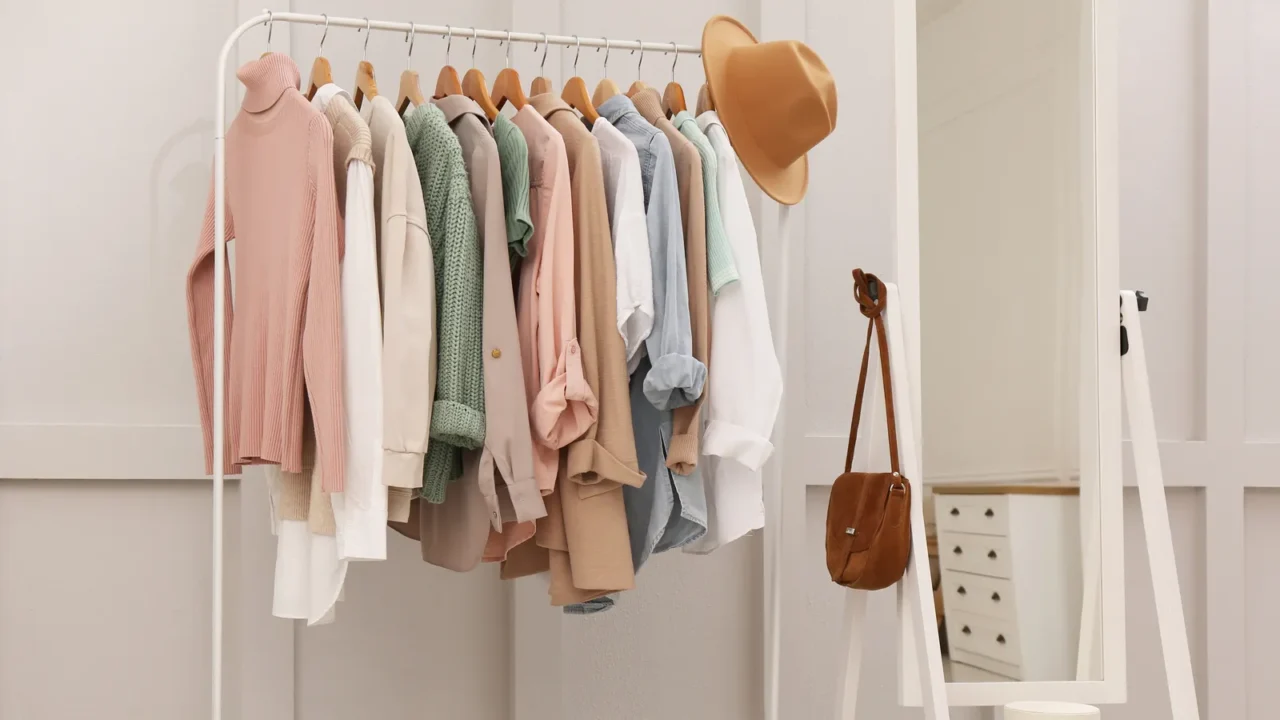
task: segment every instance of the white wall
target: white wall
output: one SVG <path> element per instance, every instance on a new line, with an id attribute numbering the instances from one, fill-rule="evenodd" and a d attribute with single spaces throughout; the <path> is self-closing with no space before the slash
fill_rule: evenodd
<path id="1" fill-rule="evenodd" d="M 23 86 L 0 128 L 9 142 L 0 202 L 0 478 L 0 515 L 0 718 L 198 718 L 207 712 L 208 496 L 198 459 L 181 289 L 210 174 L 211 65 L 225 32 L 262 3 L 5 3 L 0 61 Z M 1216 720 L 1263 720 L 1280 695 L 1273 682 L 1280 625 L 1270 607 L 1280 582 L 1269 569 L 1280 505 L 1275 496 L 1280 389 L 1271 368 L 1279 353 L 1275 203 L 1280 104 L 1272 74 L 1280 58 L 1280 9 L 1264 0 L 1127 0 L 1121 3 L 1122 280 L 1154 296 L 1146 325 L 1178 558 L 1202 703 Z M 228 495 L 228 718 L 349 718 L 351 709 L 328 679 L 339 666 L 359 671 L 379 711 L 480 720 L 499 718 L 516 697 L 550 696 L 568 709 L 544 718 L 647 720 L 687 714 L 718 720 L 759 717 L 760 542 L 752 538 L 707 560 L 663 555 L 649 565 L 621 608 L 601 618 L 563 620 L 562 662 L 547 671 L 558 683 L 509 693 L 513 601 L 491 574 L 460 578 L 427 569 L 397 542 L 392 562 L 356 569 L 337 627 L 313 631 L 271 619 L 262 586 L 234 582 L 269 570 L 259 482 Z M 295 8 L 419 21 L 697 41 L 702 21 L 716 11 L 738 14 L 766 37 L 806 37 L 837 75 L 842 105 L 838 130 L 813 157 L 810 196 L 799 210 L 788 405 L 791 414 L 786 556 L 784 718 L 831 717 L 842 592 L 826 579 L 820 544 L 826 494 L 800 490 L 806 472 L 835 473 L 841 453 L 861 324 L 852 306 L 849 270 L 858 265 L 891 273 L 893 158 L 891 2 L 664 0 L 657 7 L 554 0 L 492 0 L 480 3 L 307 0 Z M 1167 717 L 1137 507 L 1126 507 L 1131 705 L 1106 711 L 1111 719 Z M 920 718 L 920 712 L 893 708 L 896 649 L 891 593 L 874 595 L 866 672 L 862 717 Z M 370 42 L 369 57 L 391 83 L 404 64 L 402 40 L 382 33 Z M 336 28 L 325 47 L 342 81 L 358 57 L 361 35 Z M 320 30 L 276 28 L 276 46 L 309 65 Z M 442 60 L 443 41 L 418 39 L 414 64 L 428 81 Z M 648 56 L 643 74 L 650 83 L 665 81 L 670 65 Z M 478 58 L 491 74 L 501 67 L 501 51 L 482 43 Z M 633 58 L 615 52 L 610 75 L 629 82 Z M 238 52 L 246 60 L 263 51 L 264 34 L 254 30 Z M 584 51 L 579 70 L 591 82 L 604 55 Z M 537 64 L 530 46 L 518 46 L 514 61 L 527 76 Z M 678 70 L 687 90 L 698 83 L 698 64 L 683 59 Z M 453 62 L 464 65 L 469 42 L 454 41 Z M 572 59 L 552 50 L 549 76 Z"/>

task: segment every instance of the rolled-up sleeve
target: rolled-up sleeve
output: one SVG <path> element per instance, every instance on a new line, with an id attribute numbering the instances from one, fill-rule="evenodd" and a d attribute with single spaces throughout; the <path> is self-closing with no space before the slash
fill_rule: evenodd
<path id="1" fill-rule="evenodd" d="M 653 177 L 646 217 L 653 275 L 654 322 L 645 346 L 653 366 L 644 382 L 643 395 L 659 410 L 669 410 L 694 404 L 701 395 L 707 375 L 707 367 L 693 356 L 686 262 L 677 177 L 672 149 L 666 137 L 659 134 L 651 139 L 654 160 Z"/>
<path id="2" fill-rule="evenodd" d="M 573 217 L 567 165 L 563 182 L 551 181 L 541 264 L 536 279 L 538 326 L 537 342 L 541 372 L 541 387 L 534 400 L 530 415 L 534 434 L 538 441 L 550 448 L 562 448 L 582 435 L 596 419 L 598 408 L 597 398 L 584 377 L 581 349 L 578 342 L 575 299 Z"/>

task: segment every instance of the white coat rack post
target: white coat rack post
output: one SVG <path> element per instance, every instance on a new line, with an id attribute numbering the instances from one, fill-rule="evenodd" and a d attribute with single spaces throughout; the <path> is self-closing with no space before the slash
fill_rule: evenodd
<path id="1" fill-rule="evenodd" d="M 223 463 L 225 398 L 225 323 L 224 276 L 226 265 L 225 180 L 225 151 L 227 62 L 239 38 L 254 27 L 276 22 L 431 35 L 577 47 L 590 47 L 701 55 L 699 46 L 647 41 L 623 40 L 467 28 L 285 12 L 265 11 L 235 28 L 222 46 L 216 71 L 214 155 L 214 221 L 215 243 L 214 268 L 214 371 L 213 438 L 212 638 L 211 719 L 222 720 L 223 669 L 224 509 L 225 468 Z M 766 616 L 763 630 L 767 646 L 764 685 L 767 720 L 779 720 L 781 554 L 782 550 L 781 515 L 782 444 L 783 423 L 780 417 L 775 434 L 777 441 L 770 486 L 771 512 L 765 568 Z M 789 208 L 783 208 L 779 217 L 779 239 L 782 250 L 781 306 L 779 332 L 782 366 L 785 372 L 787 324 Z"/>

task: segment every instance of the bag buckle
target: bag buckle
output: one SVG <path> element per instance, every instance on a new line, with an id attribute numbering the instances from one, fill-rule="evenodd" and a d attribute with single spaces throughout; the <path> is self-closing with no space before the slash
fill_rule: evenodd
<path id="1" fill-rule="evenodd" d="M 891 493 L 897 492 L 904 494 L 906 493 L 906 483 L 902 481 L 897 481 L 892 483 L 889 489 Z M 900 474 L 893 471 L 892 476 L 896 478 L 901 478 Z"/>

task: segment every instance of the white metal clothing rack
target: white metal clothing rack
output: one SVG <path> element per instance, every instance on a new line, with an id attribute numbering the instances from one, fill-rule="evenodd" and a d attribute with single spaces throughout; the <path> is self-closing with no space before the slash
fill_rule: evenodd
<path id="1" fill-rule="evenodd" d="M 222 46 L 216 71 L 214 155 L 214 231 L 215 235 L 214 286 L 213 522 L 212 657 L 212 720 L 222 720 L 223 666 L 223 537 L 225 469 L 223 463 L 225 394 L 224 366 L 225 324 L 224 277 L 226 264 L 225 209 L 225 152 L 227 61 L 239 38 L 252 28 L 277 22 L 467 38 L 550 45 L 701 55 L 701 47 L 674 43 L 514 32 L 263 10 L 233 30 Z M 775 432 L 775 450 L 770 465 L 767 507 L 771 528 L 766 537 L 764 584 L 765 607 L 764 630 L 766 657 L 763 688 L 767 720 L 779 720 L 782 515 L 782 464 L 784 416 L 779 418 Z M 790 208 L 783 206 L 778 213 L 776 234 L 780 255 L 780 278 L 775 327 L 784 375 L 788 317 Z"/>

